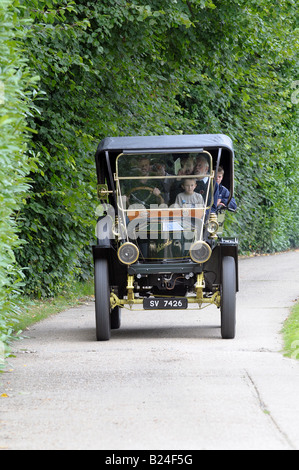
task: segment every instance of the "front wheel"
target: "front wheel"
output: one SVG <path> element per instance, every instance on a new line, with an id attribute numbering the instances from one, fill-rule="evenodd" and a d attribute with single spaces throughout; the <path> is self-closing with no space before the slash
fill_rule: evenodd
<path id="1" fill-rule="evenodd" d="M 221 298 L 221 334 L 223 339 L 232 339 L 235 337 L 236 325 L 236 267 L 234 258 L 228 256 L 223 258 L 222 263 L 222 275 Z"/>
<path id="2" fill-rule="evenodd" d="M 111 333 L 110 305 L 110 296 L 109 273 L 108 265 L 107 260 L 103 259 L 97 259 L 95 262 L 95 302 L 96 324 L 96 336 L 98 341 L 106 341 L 110 339 Z"/>

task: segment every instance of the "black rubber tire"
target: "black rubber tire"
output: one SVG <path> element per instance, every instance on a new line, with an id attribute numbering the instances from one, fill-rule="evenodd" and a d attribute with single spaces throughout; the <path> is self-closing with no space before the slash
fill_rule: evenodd
<path id="1" fill-rule="evenodd" d="M 95 282 L 95 303 L 96 325 L 96 333 L 97 341 L 106 341 L 110 339 L 111 335 L 110 301 L 109 273 L 107 260 L 103 259 L 97 259 L 95 262 L 95 274 L 94 278 Z"/>
<path id="2" fill-rule="evenodd" d="M 119 329 L 121 325 L 121 310 L 119 306 L 116 306 L 111 312 L 111 329 Z"/>
<path id="3" fill-rule="evenodd" d="M 221 297 L 221 335 L 223 339 L 231 339 L 235 338 L 236 330 L 236 268 L 235 261 L 233 257 L 225 256 L 222 261 L 222 274 Z"/>

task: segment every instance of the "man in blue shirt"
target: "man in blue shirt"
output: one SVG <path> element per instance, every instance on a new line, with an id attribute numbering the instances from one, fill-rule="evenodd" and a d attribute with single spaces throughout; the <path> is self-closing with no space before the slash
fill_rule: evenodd
<path id="1" fill-rule="evenodd" d="M 218 197 L 217 206 L 221 205 L 225 207 L 227 206 L 228 201 L 230 193 L 228 189 L 220 183 L 223 181 L 224 172 L 223 167 L 219 166 L 217 175 L 216 180 L 219 186 L 219 192 Z M 236 202 L 234 198 L 232 198 L 229 204 L 229 209 L 236 210 L 237 206 Z"/>

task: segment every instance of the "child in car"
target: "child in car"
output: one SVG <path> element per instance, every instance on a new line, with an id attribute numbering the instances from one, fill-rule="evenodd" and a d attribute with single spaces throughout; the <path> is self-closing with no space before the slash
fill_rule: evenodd
<path id="1" fill-rule="evenodd" d="M 184 192 L 179 193 L 176 198 L 175 203 L 176 206 L 183 207 L 195 207 L 204 205 L 204 201 L 202 195 L 194 191 L 197 185 L 197 182 L 195 178 L 187 178 L 183 180 L 182 185 L 181 185 L 184 190 Z"/>

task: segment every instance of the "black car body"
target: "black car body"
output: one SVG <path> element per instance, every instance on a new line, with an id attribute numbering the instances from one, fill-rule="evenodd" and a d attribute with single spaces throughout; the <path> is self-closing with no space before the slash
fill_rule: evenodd
<path id="1" fill-rule="evenodd" d="M 120 309 L 124 307 L 131 308 L 136 305 L 147 310 L 201 308 L 209 304 L 218 306 L 221 312 L 221 332 L 223 339 L 235 337 L 236 311 L 236 293 L 238 289 L 238 242 L 236 238 L 226 238 L 221 235 L 225 208 L 217 208 L 217 186 L 214 179 L 220 165 L 224 170 L 224 185 L 229 191 L 228 207 L 234 191 L 234 152 L 231 139 L 226 135 L 214 134 L 210 135 L 180 135 L 124 137 L 105 138 L 99 145 L 96 154 L 96 162 L 99 204 L 96 234 L 97 243 L 93 248 L 95 271 L 95 291 L 97 340 L 110 340 L 111 329 L 120 328 Z"/>

